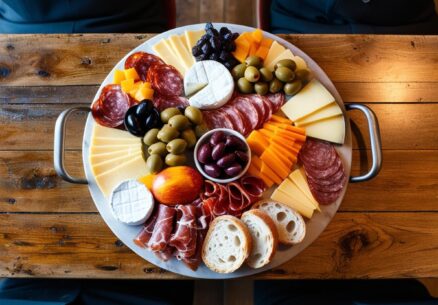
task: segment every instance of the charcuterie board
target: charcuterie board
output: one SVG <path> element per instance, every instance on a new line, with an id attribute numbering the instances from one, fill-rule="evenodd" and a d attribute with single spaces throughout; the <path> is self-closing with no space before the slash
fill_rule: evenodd
<path id="1" fill-rule="evenodd" d="M 99 213 L 116 236 L 137 255 L 166 270 L 190 277 L 212 279 L 235 278 L 254 274 L 274 268 L 292 259 L 314 241 L 331 221 L 342 202 L 350 174 L 352 149 L 350 124 L 342 99 L 330 79 L 312 59 L 292 44 L 274 35 L 245 26 L 215 23 L 208 29 L 205 24 L 185 26 L 157 35 L 139 46 L 122 58 L 104 80 L 95 97 L 86 123 L 83 144 L 83 161 L 90 192 Z M 194 229 L 186 223 L 201 205 L 204 217 L 206 201 L 214 206 L 201 240 L 205 246 L 199 244 L 200 224 L 197 228 L 198 244 L 191 252 L 202 249 L 204 262 L 191 269 L 186 262 L 196 255 L 181 247 L 183 232 Z M 276 227 L 266 236 L 276 241 L 269 262 L 260 263 L 249 253 L 234 252 L 227 240 L 232 237 L 252 248 L 265 248 L 265 243 L 255 242 L 255 223 L 266 216 Z M 303 223 L 304 229 L 287 239 L 288 234 L 298 228 L 281 227 L 282 216 L 295 218 L 294 226 Z M 223 247 L 224 242 L 229 260 L 224 268 L 219 267 L 214 247 Z M 211 36 L 207 47 L 201 42 L 206 30 L 214 36 L 214 28 L 219 36 L 235 35 L 217 42 Z M 182 179 L 174 181 L 173 192 L 162 190 L 172 175 L 184 176 L 192 185 Z M 230 199 L 223 212 L 219 212 L 217 201 L 223 191 Z M 288 207 L 284 212 L 273 214 L 266 201 Z M 228 41 L 234 41 L 228 52 L 214 54 L 209 48 L 226 50 Z M 151 236 L 144 242 L 145 223 L 152 226 Z M 163 234 L 169 235 L 164 244 L 150 242 Z M 157 233 L 158 223 L 151 220 L 159 218 L 160 226 L 168 220 L 170 228 L 165 226 Z M 221 228 L 225 225 L 233 229 L 226 233 Z M 169 256 L 162 249 L 171 249 Z M 260 212 L 245 212 L 251 208 Z M 110 154 L 112 159 L 101 159 Z"/>

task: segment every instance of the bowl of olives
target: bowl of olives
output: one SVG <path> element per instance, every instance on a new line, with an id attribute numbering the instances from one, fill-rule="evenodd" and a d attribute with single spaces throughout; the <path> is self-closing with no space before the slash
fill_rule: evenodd
<path id="1" fill-rule="evenodd" d="M 234 130 L 225 128 L 217 128 L 206 133 L 200 138 L 195 147 L 194 152 L 194 158 L 195 164 L 198 170 L 205 178 L 218 183 L 229 183 L 243 176 L 250 166 L 251 156 L 249 147 L 244 136 Z"/>

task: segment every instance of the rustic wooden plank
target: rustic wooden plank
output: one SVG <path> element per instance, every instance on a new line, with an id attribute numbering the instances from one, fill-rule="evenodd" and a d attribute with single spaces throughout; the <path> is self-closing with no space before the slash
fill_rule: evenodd
<path id="1" fill-rule="evenodd" d="M 337 89 L 345 102 L 378 103 L 397 103 L 408 102 L 406 103 L 419 102 L 425 103 L 432 102 L 438 102 L 438 83 L 429 82 L 419 83 L 368 83 L 346 82 L 334 83 Z M 46 104 L 50 103 L 61 104 L 91 103 L 99 87 L 96 85 L 74 85 L 72 86 L 0 86 L 0 104 Z"/>
<path id="2" fill-rule="evenodd" d="M 367 104 L 376 114 L 379 121 L 384 149 L 438 149 L 438 124 L 436 118 L 438 114 L 437 104 L 415 104 Z M 56 118 L 68 106 L 60 104 L 51 104 L 45 105 L 37 104 L 30 107 L 24 103 L 16 105 L 4 105 L 0 110 L 0 137 L 2 141 L 2 150 L 40 150 L 53 148 L 53 130 Z M 80 149 L 82 144 L 83 130 L 85 117 L 84 113 L 78 112 L 69 119 L 69 125 L 67 129 L 67 149 Z M 363 115 L 357 111 L 351 111 L 349 114 L 353 123 L 352 128 L 354 134 L 353 148 L 369 148 L 367 124 Z"/>
<path id="3" fill-rule="evenodd" d="M 256 22 L 255 17 L 256 19 L 256 10 L 255 1 L 251 0 L 236 1 L 230 0 L 225 0 L 226 14 L 224 17 L 226 22 L 229 23 L 241 24 L 251 26 L 255 26 Z"/>
<path id="4" fill-rule="evenodd" d="M 199 22 L 203 23 L 206 22 L 223 22 L 225 19 L 225 13 L 229 13 L 228 12 L 228 8 L 224 4 L 225 0 L 200 0 L 200 17 Z M 226 12 L 225 11 L 226 8 Z"/>
<path id="5" fill-rule="evenodd" d="M 153 35 L 119 34 L 90 34 L 84 35 L 76 34 L 74 35 L 3 35 L 0 39 L 0 45 L 6 46 L 0 49 L 0 85 L 78 85 L 99 84 L 116 63 L 129 51 Z M 328 74 L 334 82 L 438 82 L 438 62 L 437 58 L 438 36 L 386 35 L 287 35 L 283 36 L 309 54 Z M 249 5 L 244 1 L 226 1 L 225 6 L 229 9 L 227 22 L 234 22 L 232 18 L 238 14 L 229 13 L 234 10 L 238 12 L 244 6 L 246 12 L 254 5 L 252 0 Z M 252 23 L 249 19 L 241 23 Z M 255 14 L 249 14 L 251 19 Z"/>
<path id="6" fill-rule="evenodd" d="M 181 26 L 190 24 L 194 24 L 199 23 L 200 11 L 200 0 L 177 0 L 176 3 L 176 22 L 177 26 Z"/>
<path id="7" fill-rule="evenodd" d="M 376 178 L 368 182 L 348 185 L 347 192 L 339 211 L 438 211 L 438 151 L 400 151 L 384 150 L 383 155 L 383 169 Z M 0 151 L 0 212 L 72 212 L 76 213 L 87 212 L 97 212 L 90 195 L 87 186 L 70 184 L 58 178 L 53 170 L 52 151 L 30 151 L 26 152 L 12 151 Z M 82 157 L 80 152 L 69 150 L 66 154 L 66 166 L 73 176 L 83 177 Z M 354 151 L 352 173 L 359 174 L 361 167 L 364 173 L 369 166 L 369 159 L 359 156 L 365 152 Z M 388 189 L 392 191 L 388 196 Z"/>
<path id="8" fill-rule="evenodd" d="M 257 278 L 275 279 L 298 278 L 383 278 L 438 277 L 438 228 L 436 224 L 438 220 L 438 213 L 338 213 L 333 221 L 316 241 L 298 256 L 284 265 L 257 276 Z M 0 222 L 0 277 L 15 277 L 39 276 L 50 277 L 125 278 L 181 278 L 155 267 L 143 260 L 121 244 L 106 226 L 98 215 L 39 215 L 1 214 Z"/>

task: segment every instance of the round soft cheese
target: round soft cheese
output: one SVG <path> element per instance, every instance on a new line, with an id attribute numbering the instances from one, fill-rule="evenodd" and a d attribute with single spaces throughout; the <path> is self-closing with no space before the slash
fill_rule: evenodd
<path id="1" fill-rule="evenodd" d="M 145 185 L 135 180 L 127 180 L 120 183 L 113 191 L 110 198 L 110 203 L 113 214 L 117 220 L 128 225 L 138 225 L 143 223 L 151 216 L 154 206 L 154 199 L 152 193 L 147 189 Z"/>
<path id="2" fill-rule="evenodd" d="M 215 109 L 224 105 L 232 96 L 234 88 L 234 81 L 232 75 L 224 65 L 216 61 L 210 60 L 196 62 L 186 73 L 184 79 L 185 96 L 189 96 L 189 105 L 202 109 Z"/>

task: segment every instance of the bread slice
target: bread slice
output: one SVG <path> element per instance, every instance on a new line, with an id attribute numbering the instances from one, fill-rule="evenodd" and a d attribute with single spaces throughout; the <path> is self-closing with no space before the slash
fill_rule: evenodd
<path id="1" fill-rule="evenodd" d="M 275 201 L 271 200 L 262 200 L 253 205 L 251 209 L 259 209 L 267 213 L 272 219 L 276 225 L 279 237 L 279 242 L 288 245 L 298 244 L 304 239 L 306 232 L 306 225 L 304 220 L 300 214 L 293 209 L 285 205 Z"/>
<path id="2" fill-rule="evenodd" d="M 202 257 L 203 261 L 208 268 L 219 273 L 230 273 L 238 269 L 248 257 L 251 250 L 252 244 L 251 236 L 248 229 L 241 220 L 233 216 L 226 215 L 215 218 L 211 224 L 207 233 L 202 249 Z"/>
<path id="3" fill-rule="evenodd" d="M 260 268 L 268 264 L 272 259 L 276 253 L 278 242 L 278 232 L 275 224 L 267 213 L 258 209 L 254 209 L 246 212 L 242 215 L 241 219 L 248 228 L 252 239 L 252 247 L 251 252 L 246 262 L 249 267 L 254 268 Z"/>

